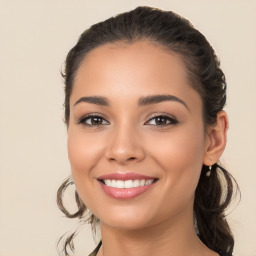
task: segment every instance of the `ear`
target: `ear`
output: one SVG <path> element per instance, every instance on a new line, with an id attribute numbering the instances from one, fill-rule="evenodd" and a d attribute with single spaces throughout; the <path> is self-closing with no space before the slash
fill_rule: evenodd
<path id="1" fill-rule="evenodd" d="M 225 111 L 220 111 L 217 115 L 216 123 L 212 126 L 207 127 L 207 135 L 205 147 L 205 152 L 203 161 L 204 165 L 209 166 L 210 166 L 214 164 L 218 161 L 222 154 L 225 148 L 227 139 L 227 132 L 229 124 L 228 123 L 228 119 L 227 115 Z"/>

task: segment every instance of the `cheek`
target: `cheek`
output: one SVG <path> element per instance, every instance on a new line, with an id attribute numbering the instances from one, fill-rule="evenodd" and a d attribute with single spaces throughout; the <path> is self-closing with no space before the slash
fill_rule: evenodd
<path id="1" fill-rule="evenodd" d="M 82 129 L 80 129 L 70 128 L 68 132 L 68 154 L 70 162 L 72 168 L 74 168 L 74 171 L 83 171 L 87 173 L 92 166 L 94 161 L 96 160 L 101 150 L 102 143 L 98 143 L 97 136 L 89 135 L 85 136 Z"/>
<path id="2" fill-rule="evenodd" d="M 156 197 L 158 204 L 157 209 L 161 208 L 162 218 L 166 219 L 170 217 L 170 213 L 174 214 L 179 212 L 186 207 L 193 207 L 194 195 L 200 176 L 202 166 L 204 137 L 202 132 L 197 129 L 192 129 L 190 134 L 188 131 L 184 132 L 180 131 L 174 134 L 170 134 L 164 138 L 159 138 L 155 141 L 155 145 L 150 153 L 155 163 L 162 168 L 162 172 L 161 176 L 162 182 L 161 189 Z"/>
<path id="3" fill-rule="evenodd" d="M 166 189 L 176 189 L 180 191 L 178 192 L 186 191 L 193 194 L 199 179 L 202 166 L 203 162 L 204 148 L 204 135 L 203 128 L 194 127 L 190 127 L 190 129 L 185 129 L 180 129 L 166 137 L 157 138 L 157 143 L 155 143 L 155 147 L 152 147 L 151 155 L 155 157 L 155 161 L 166 171 L 163 172 L 164 178 L 166 181 Z"/>
<path id="4" fill-rule="evenodd" d="M 92 171 L 96 164 L 99 160 L 101 156 L 102 148 L 102 143 L 98 143 L 94 136 L 84 136 L 83 132 L 78 129 L 74 129 L 70 128 L 68 132 L 68 154 L 72 172 L 72 175 L 79 195 L 85 195 L 85 188 L 90 188 L 87 186 L 91 186 L 91 182 L 95 178 Z"/>

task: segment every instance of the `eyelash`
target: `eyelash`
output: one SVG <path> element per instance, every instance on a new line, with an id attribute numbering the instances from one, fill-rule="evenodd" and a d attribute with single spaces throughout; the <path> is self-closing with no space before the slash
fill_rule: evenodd
<path id="1" fill-rule="evenodd" d="M 77 123 L 88 127 L 98 127 L 104 125 L 108 125 L 109 123 L 102 115 L 98 114 L 88 114 L 79 119 Z M 156 120 L 157 118 L 161 118 L 168 122 L 167 124 L 152 125 L 154 126 L 163 127 L 171 125 L 174 125 L 178 123 L 178 120 L 174 117 L 164 114 L 155 114 L 154 116 L 150 117 L 150 119 L 144 124 L 149 125 L 150 125 L 149 122 L 153 120 L 157 121 Z M 105 124 L 102 123 L 98 124 L 92 124 L 92 118 L 95 118 L 99 119 L 103 122 L 105 122 Z M 91 120 L 91 124 L 87 124 L 86 122 L 87 120 Z"/>
<path id="2" fill-rule="evenodd" d="M 109 122 L 104 119 L 106 118 L 99 114 L 89 114 L 87 115 L 86 115 L 79 119 L 77 123 L 80 124 L 84 125 L 85 126 L 91 127 L 95 126 L 98 127 L 102 125 L 107 125 L 105 124 L 97 124 L 93 125 L 92 122 L 92 118 L 97 118 L 103 120 L 109 124 Z M 87 120 L 91 120 L 91 124 L 87 124 L 86 122 Z"/>
<path id="3" fill-rule="evenodd" d="M 161 118 L 168 122 L 170 123 L 164 124 L 155 125 L 153 126 L 163 127 L 171 125 L 174 125 L 178 123 L 178 121 L 175 117 L 164 114 L 156 114 L 152 116 L 151 117 L 145 124 L 148 124 L 150 121 L 155 120 L 155 122 L 157 118 Z"/>

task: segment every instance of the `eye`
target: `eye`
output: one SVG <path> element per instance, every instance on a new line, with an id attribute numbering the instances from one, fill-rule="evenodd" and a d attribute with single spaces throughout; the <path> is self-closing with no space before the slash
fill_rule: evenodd
<path id="1" fill-rule="evenodd" d="M 162 126 L 173 125 L 171 124 L 176 124 L 179 122 L 173 117 L 172 117 L 164 115 L 157 115 L 150 119 L 146 122 L 146 125 Z"/>
<path id="2" fill-rule="evenodd" d="M 87 116 L 83 116 L 78 122 L 78 124 L 82 124 L 88 126 L 95 126 L 108 125 L 109 123 L 109 122 L 105 120 L 106 119 L 99 115 L 85 115 Z"/>

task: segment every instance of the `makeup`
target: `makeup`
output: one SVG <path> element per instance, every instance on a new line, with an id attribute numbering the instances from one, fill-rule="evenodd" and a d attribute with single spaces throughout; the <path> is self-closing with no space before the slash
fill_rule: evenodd
<path id="1" fill-rule="evenodd" d="M 147 176 L 135 173 L 129 172 L 131 173 L 113 173 L 101 176 L 97 178 L 102 189 L 108 196 L 118 199 L 131 199 L 140 195 L 152 188 L 154 186 L 158 179 L 154 177 Z"/>

